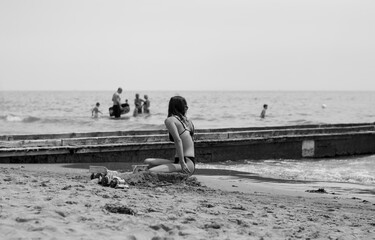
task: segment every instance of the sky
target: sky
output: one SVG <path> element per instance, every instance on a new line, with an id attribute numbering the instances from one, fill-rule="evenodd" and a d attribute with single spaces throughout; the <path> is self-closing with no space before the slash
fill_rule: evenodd
<path id="1" fill-rule="evenodd" d="M 53 0 L 0 0 L 0 90 L 116 90 L 119 86 L 126 90 L 190 90 L 235 91 L 239 90 L 254 91 L 317 91 L 375 91 L 375 0 L 191 0 L 187 1 L 171 0 Z"/>

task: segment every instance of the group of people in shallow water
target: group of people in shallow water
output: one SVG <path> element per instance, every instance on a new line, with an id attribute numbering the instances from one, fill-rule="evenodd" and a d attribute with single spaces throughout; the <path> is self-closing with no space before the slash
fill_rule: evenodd
<path id="1" fill-rule="evenodd" d="M 167 118 L 165 119 L 164 123 L 168 131 L 170 141 L 174 143 L 175 149 L 175 154 L 174 159 L 148 158 L 144 161 L 148 166 L 148 170 L 151 172 L 181 172 L 190 175 L 194 173 L 196 163 L 195 159 L 194 136 L 194 126 L 192 121 L 187 116 L 188 105 L 186 99 L 181 96 L 173 96 L 169 101 Z M 142 113 L 142 108 L 144 113 L 149 113 L 150 102 L 149 101 L 147 95 L 144 96 L 145 100 L 139 98 L 139 94 L 136 94 L 134 102 L 135 106 L 134 114 Z M 112 98 L 114 104 L 113 109 L 117 115 L 122 108 L 120 95 L 123 89 L 119 88 Z M 265 103 L 260 117 L 264 118 L 268 106 Z"/>
<path id="2" fill-rule="evenodd" d="M 112 108 L 113 114 L 110 113 L 110 116 L 115 116 L 113 117 L 118 118 L 123 114 L 127 113 L 130 111 L 130 107 L 127 99 L 126 99 L 124 104 L 121 104 L 121 99 L 120 94 L 122 93 L 122 89 L 121 87 L 113 94 L 112 99 L 113 104 Z M 138 116 L 138 115 L 143 113 L 148 114 L 150 113 L 150 99 L 149 101 L 148 95 L 144 95 L 144 99 L 141 99 L 138 93 L 135 95 L 134 104 L 135 107 L 133 112 L 133 116 Z M 111 107 L 110 110 L 111 112 Z"/>
<path id="3" fill-rule="evenodd" d="M 134 105 L 135 105 L 135 109 L 133 113 L 133 116 L 137 116 L 139 114 L 146 113 L 144 114 L 149 114 L 150 112 L 150 100 L 148 99 L 148 95 L 144 95 L 144 99 L 142 99 L 140 98 L 138 92 L 135 96 Z"/>
<path id="4" fill-rule="evenodd" d="M 120 118 L 122 114 L 127 114 L 130 110 L 130 106 L 127 98 L 124 103 L 121 103 L 121 98 L 122 88 L 120 87 L 112 96 L 112 98 L 113 106 L 109 108 L 109 113 L 111 117 Z M 135 117 L 142 113 L 146 114 L 150 114 L 150 101 L 148 97 L 148 95 L 144 95 L 144 99 L 141 99 L 138 93 L 135 96 L 134 103 L 135 109 L 134 107 L 133 116 L 136 116 Z M 99 117 L 99 114 L 104 114 L 99 110 L 100 104 L 98 101 L 93 109 L 92 107 L 92 117 L 97 118 Z"/>

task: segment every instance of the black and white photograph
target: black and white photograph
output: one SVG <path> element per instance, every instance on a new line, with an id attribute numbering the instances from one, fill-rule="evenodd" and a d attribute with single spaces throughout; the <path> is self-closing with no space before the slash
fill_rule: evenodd
<path id="1" fill-rule="evenodd" d="M 0 239 L 9 240 L 47 239 L 206 240 L 290 240 L 297 239 L 314 240 L 375 240 L 375 84 L 375 0 L 203 0 L 199 1 L 145 0 L 0 0 Z"/>

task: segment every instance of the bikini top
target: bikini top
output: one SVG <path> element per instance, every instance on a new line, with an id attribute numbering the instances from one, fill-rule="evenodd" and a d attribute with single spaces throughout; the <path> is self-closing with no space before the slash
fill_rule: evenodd
<path id="1" fill-rule="evenodd" d="M 177 119 L 178 119 L 184 128 L 184 130 L 180 133 L 179 134 L 180 137 L 184 132 L 188 131 L 189 132 L 191 137 L 193 137 L 194 133 L 194 126 L 191 122 L 192 127 L 191 131 L 186 125 L 179 117 L 175 116 L 173 116 Z M 169 137 L 170 141 L 174 142 L 173 136 L 169 133 Z"/>

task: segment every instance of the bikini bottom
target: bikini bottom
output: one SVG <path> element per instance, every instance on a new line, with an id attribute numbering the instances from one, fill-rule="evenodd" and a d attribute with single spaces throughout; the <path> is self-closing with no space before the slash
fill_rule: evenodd
<path id="1" fill-rule="evenodd" d="M 193 163 L 195 167 L 196 162 L 195 164 L 195 157 L 189 157 L 185 156 L 184 158 L 186 163 L 187 158 L 188 159 L 190 159 Z M 175 157 L 174 164 L 178 164 L 179 162 L 179 157 Z"/>

